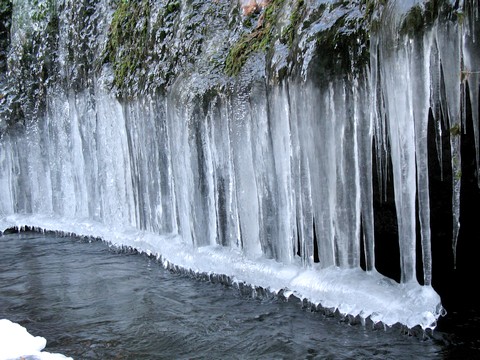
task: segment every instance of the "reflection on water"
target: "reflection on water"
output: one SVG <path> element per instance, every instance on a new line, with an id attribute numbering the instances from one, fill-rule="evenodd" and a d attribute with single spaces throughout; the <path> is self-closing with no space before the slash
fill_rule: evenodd
<path id="1" fill-rule="evenodd" d="M 183 358 L 236 359 L 382 359 L 419 358 L 424 359 L 453 358 L 460 354 L 466 359 L 480 355 L 477 341 L 465 342 L 446 333 L 438 333 L 435 339 L 422 340 L 393 331 L 374 330 L 357 325 L 352 326 L 316 312 L 302 310 L 298 302 L 287 302 L 272 298 L 255 299 L 241 294 L 238 290 L 221 285 L 201 281 L 167 271 L 154 259 L 131 252 L 120 252 L 102 242 L 30 232 L 0 236 L 0 318 L 7 318 L 26 327 L 31 334 L 45 337 L 48 341 L 45 351 L 62 353 L 77 359 L 179 359 Z M 480 319 L 472 314 L 471 321 Z"/>

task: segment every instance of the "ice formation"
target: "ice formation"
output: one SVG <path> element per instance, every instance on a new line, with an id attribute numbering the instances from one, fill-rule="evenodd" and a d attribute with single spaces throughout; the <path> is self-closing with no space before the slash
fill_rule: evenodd
<path id="1" fill-rule="evenodd" d="M 42 351 L 45 347 L 47 342 L 45 338 L 31 335 L 24 327 L 7 319 L 0 319 L 0 359 L 5 360 L 21 359 L 32 358 L 40 360 L 60 360 L 62 359 L 69 360 L 73 359 L 62 354 L 52 353 Z"/>
<path id="2" fill-rule="evenodd" d="M 318 56 L 313 54 L 311 35 L 326 27 L 325 19 L 298 33 L 304 63 L 300 76 L 279 83 L 269 78 L 253 56 L 239 76 L 246 84 L 235 85 L 202 70 L 182 73 L 167 91 L 119 99 L 104 86 L 112 74 L 106 66 L 99 77 L 89 78 L 85 86 L 73 89 L 54 82 L 47 89 L 45 114 L 37 121 L 28 121 L 21 130 L 4 132 L 0 140 L 0 230 L 27 225 L 42 229 L 102 238 L 115 244 L 131 246 L 161 257 L 164 263 L 203 273 L 225 274 L 235 280 L 275 291 L 289 291 L 316 304 L 387 325 L 398 323 L 411 327 L 433 328 L 443 311 L 440 299 L 431 286 L 431 250 L 427 132 L 429 119 L 433 119 L 438 130 L 437 142 L 441 142 L 441 129 L 449 129 L 452 162 L 453 244 L 455 248 L 459 227 L 461 161 L 459 131 L 463 131 L 465 119 L 463 99 L 470 98 L 478 158 L 478 59 L 478 11 L 467 6 L 463 23 L 438 19 L 414 36 L 403 28 L 413 4 L 391 0 L 379 20 L 382 29 L 371 34 L 367 69 L 329 77 L 322 83 L 314 71 Z M 375 243 L 383 240 L 374 238 L 373 179 L 376 162 L 381 184 L 392 170 L 399 235 L 400 259 L 401 283 L 387 279 L 375 270 Z M 61 74 L 68 78 L 68 17 L 62 14 L 58 37 Z M 423 285 L 417 283 L 416 212 L 420 219 Z M 214 53 L 224 39 L 220 32 L 203 39 L 202 47 Z M 282 45 L 276 42 L 273 66 L 285 64 Z M 108 15 L 95 17 L 96 25 L 108 29 Z M 351 11 L 339 5 L 330 14 L 333 18 Z M 106 2 L 98 0 L 98 9 L 107 7 Z M 100 33 L 94 40 L 101 41 L 106 33 Z M 364 258 L 366 271 L 360 268 Z"/>

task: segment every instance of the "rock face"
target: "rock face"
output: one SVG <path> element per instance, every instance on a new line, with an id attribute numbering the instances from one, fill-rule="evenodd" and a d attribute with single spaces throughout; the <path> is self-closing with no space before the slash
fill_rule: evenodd
<path id="1" fill-rule="evenodd" d="M 90 218 L 112 225 L 126 224 L 157 233 L 175 232 L 196 246 L 218 244 L 240 249 L 250 258 L 262 256 L 287 263 L 301 262 L 305 266 L 375 269 L 404 283 L 415 282 L 440 288 L 446 273 L 439 268 L 454 266 L 461 220 L 468 217 L 461 206 L 462 184 L 478 199 L 479 136 L 478 100 L 480 61 L 478 9 L 474 0 L 465 0 L 460 7 L 452 1 L 245 1 L 207 1 L 31 0 L 0 2 L 0 33 L 11 36 L 0 44 L 0 216 L 15 213 L 53 213 L 63 217 Z M 448 229 L 435 220 L 448 217 Z M 462 162 L 463 152 L 467 154 L 468 164 Z"/>

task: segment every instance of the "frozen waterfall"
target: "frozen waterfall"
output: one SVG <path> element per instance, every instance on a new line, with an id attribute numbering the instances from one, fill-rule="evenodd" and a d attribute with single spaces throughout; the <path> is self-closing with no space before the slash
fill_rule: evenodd
<path id="1" fill-rule="evenodd" d="M 95 237 L 157 255 L 165 265 L 206 274 L 228 275 L 233 281 L 298 296 L 323 307 L 389 325 L 400 323 L 409 327 L 434 328 L 443 311 L 441 299 L 431 286 L 432 276 L 427 135 L 429 120 L 438 128 L 436 142 L 442 142 L 442 129 L 449 131 L 452 163 L 453 249 L 459 232 L 461 159 L 459 135 L 468 120 L 464 110 L 467 97 L 471 105 L 479 167 L 478 93 L 479 85 L 478 9 L 466 8 L 463 24 L 439 20 L 415 36 L 401 30 L 406 11 L 400 1 L 391 1 L 381 15 L 382 28 L 371 36 L 369 64 L 364 71 L 332 76 L 324 84 L 309 74 L 317 57 L 312 56 L 301 77 L 275 83 L 262 71 L 248 87 L 223 84 L 201 92 L 195 87 L 213 82 L 206 73 L 182 74 L 167 91 L 120 99 L 104 85 L 104 78 L 92 76 L 91 83 L 78 90 L 53 83 L 46 88 L 45 112 L 41 118 L 5 132 L 0 137 L 0 229 L 29 227 Z M 373 176 L 378 176 L 381 185 L 392 172 L 399 237 L 400 259 L 401 283 L 397 283 L 377 272 L 375 265 L 375 239 Z M 416 215 L 420 223 L 423 281 L 417 281 Z M 246 78 L 257 68 L 253 58 L 240 75 Z M 67 34 L 60 31 L 60 44 L 66 43 Z"/>

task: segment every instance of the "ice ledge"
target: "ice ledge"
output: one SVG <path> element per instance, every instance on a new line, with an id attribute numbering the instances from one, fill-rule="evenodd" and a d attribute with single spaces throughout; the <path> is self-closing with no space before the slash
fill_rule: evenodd
<path id="1" fill-rule="evenodd" d="M 52 231 L 67 235 L 75 235 L 85 237 L 99 238 L 115 246 L 126 246 L 159 258 L 165 267 L 177 267 L 196 273 L 224 275 L 229 277 L 233 283 L 242 283 L 255 287 L 261 287 L 274 293 L 282 292 L 286 296 L 294 295 L 315 305 L 365 320 L 370 319 L 374 324 L 381 323 L 387 326 L 400 324 L 410 329 L 420 326 L 423 330 L 435 328 L 438 319 L 444 312 L 439 296 L 431 286 L 422 286 L 415 282 L 400 284 L 376 272 L 365 272 L 360 269 L 342 269 L 334 267 L 323 269 L 306 269 L 299 265 L 287 265 L 265 258 L 251 259 L 244 256 L 239 250 L 218 246 L 209 246 L 197 248 L 185 243 L 178 234 L 160 235 L 131 228 L 110 227 L 89 220 L 83 221 L 39 215 L 12 215 L 0 218 L 0 233 L 11 228 L 22 229 L 27 226 L 39 231 Z"/>

